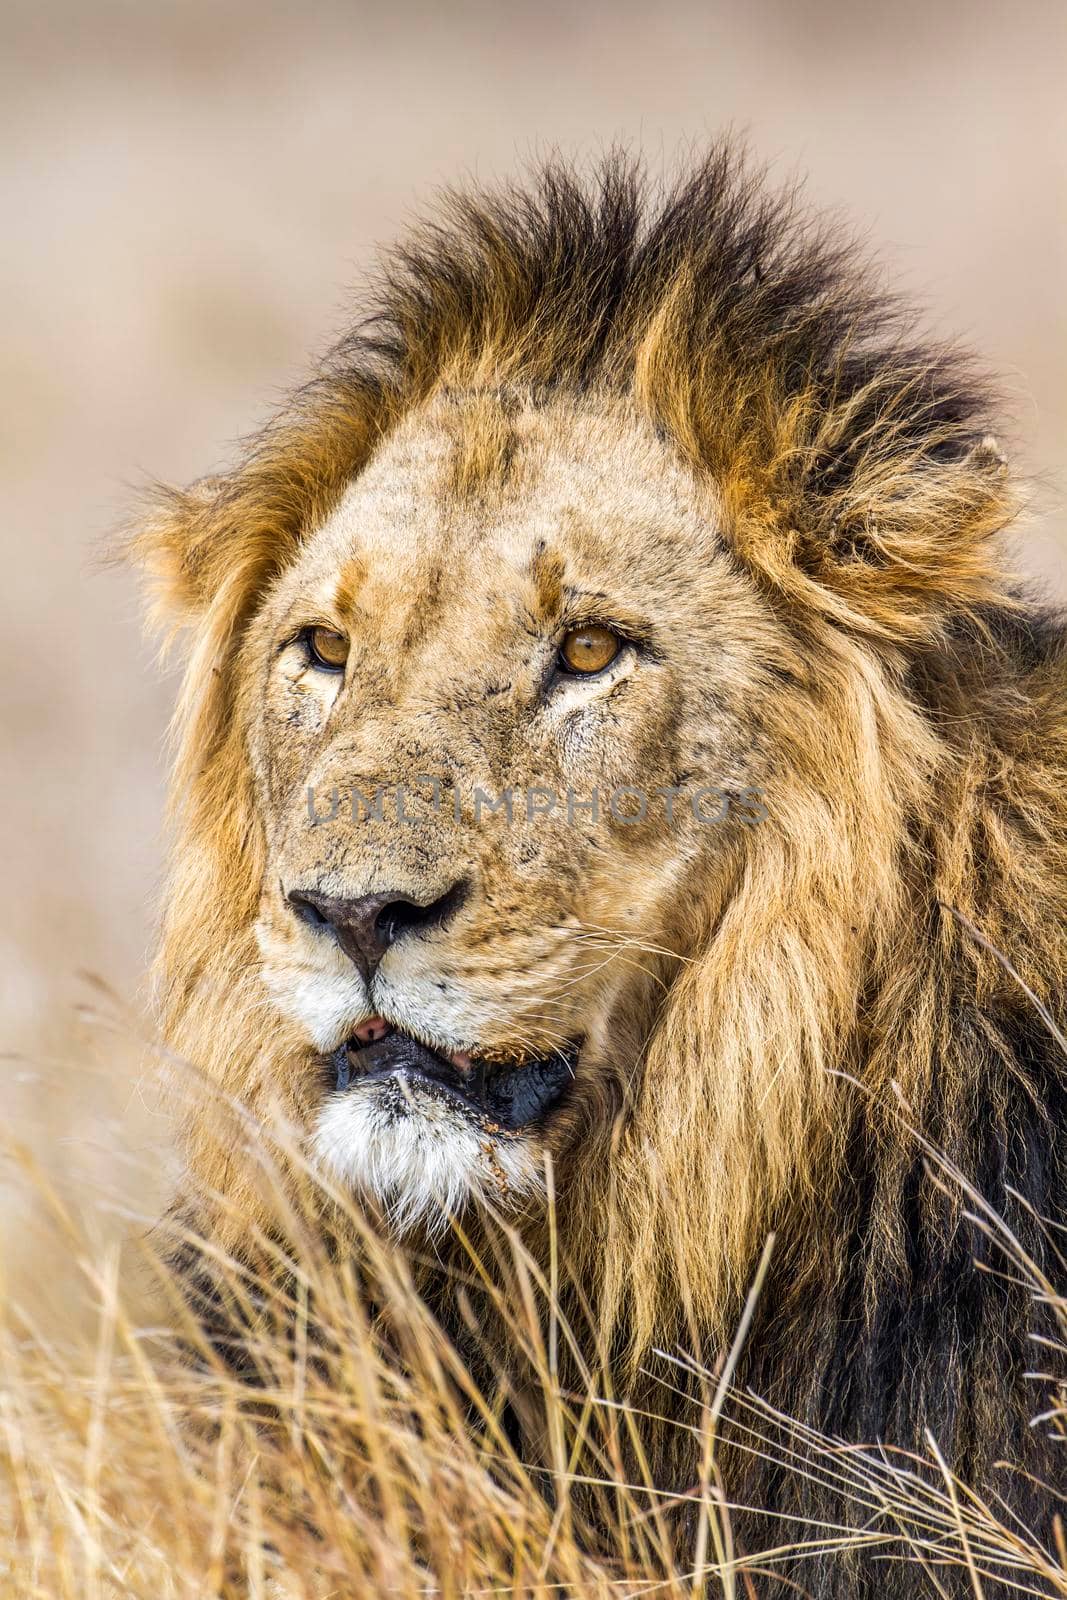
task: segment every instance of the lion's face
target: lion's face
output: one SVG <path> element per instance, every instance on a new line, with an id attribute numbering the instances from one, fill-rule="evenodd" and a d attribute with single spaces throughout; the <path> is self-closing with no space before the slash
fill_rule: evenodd
<path id="1" fill-rule="evenodd" d="M 551 165 L 529 190 L 460 194 L 390 255 L 369 306 L 312 377 L 222 476 L 154 494 L 132 546 L 149 573 L 155 617 L 190 645 L 175 725 L 174 842 L 160 957 L 161 1019 L 169 1053 L 242 1111 L 237 1121 L 198 1100 L 183 1124 L 180 1217 L 242 1262 L 279 1229 L 259 1150 L 274 1128 L 306 1130 L 312 1158 L 398 1224 L 439 1220 L 471 1199 L 511 1212 L 542 1261 L 547 1232 L 536 1191 L 554 1163 L 560 1255 L 606 1350 L 622 1339 L 633 1361 L 698 1318 L 725 1339 L 770 1228 L 817 1215 L 837 1165 L 852 1157 L 847 1080 L 921 1108 L 934 1072 L 926 1043 L 942 1036 L 941 957 L 972 981 L 931 921 L 935 903 L 971 905 L 974 852 L 955 822 L 986 782 L 966 743 L 981 706 L 956 670 L 963 641 L 996 659 L 1008 603 L 997 536 L 1015 512 L 1014 485 L 987 431 L 988 395 L 972 367 L 947 348 L 921 349 L 906 311 L 883 296 L 834 233 L 772 196 L 726 145 L 659 197 L 626 157 L 607 160 L 589 185 Z M 1002 858 L 1006 821 L 993 808 L 982 871 Z M 913 1014 L 896 979 L 910 962 L 924 977 Z M 321 1217 L 342 1249 L 346 1209 L 325 1201 Z M 288 1141 L 269 1173 L 288 1187 Z"/>
<path id="2" fill-rule="evenodd" d="M 495 399 L 439 400 L 389 437 L 273 591 L 256 624 L 256 670 L 265 686 L 253 748 L 269 843 L 257 932 L 265 982 L 277 1007 L 300 1028 L 322 1063 L 322 1101 L 313 1143 L 335 1173 L 378 1198 L 399 1222 L 442 1215 L 473 1194 L 504 1204 L 538 1188 L 545 1147 L 570 1151 L 627 1101 L 659 993 L 712 903 L 707 889 L 758 815 L 764 759 L 753 741 L 753 707 L 786 647 L 747 578 L 728 557 L 716 534 L 714 505 L 637 419 L 562 407 L 505 413 Z"/>

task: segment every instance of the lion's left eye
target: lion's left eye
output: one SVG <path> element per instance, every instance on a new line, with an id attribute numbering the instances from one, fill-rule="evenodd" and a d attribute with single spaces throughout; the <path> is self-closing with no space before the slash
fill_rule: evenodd
<path id="1" fill-rule="evenodd" d="M 349 642 L 345 634 L 320 626 L 307 628 L 302 637 L 312 665 L 321 670 L 335 672 L 340 672 L 344 670 L 349 654 Z"/>
<path id="2" fill-rule="evenodd" d="M 621 650 L 623 641 L 610 629 L 601 625 L 591 625 L 572 630 L 563 639 L 559 653 L 559 665 L 565 671 L 573 675 L 591 675 L 602 671 L 613 662 Z"/>

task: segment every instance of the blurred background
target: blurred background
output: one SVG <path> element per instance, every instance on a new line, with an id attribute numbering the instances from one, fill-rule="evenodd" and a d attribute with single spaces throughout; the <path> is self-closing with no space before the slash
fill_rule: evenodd
<path id="1" fill-rule="evenodd" d="M 1067 597 L 1065 546 L 1067 15 L 1063 0 L 741 0 L 556 0 L 511 4 L 234 0 L 5 0 L 0 5 L 0 365 L 1 707 L 0 1129 L 99 1230 L 121 1228 L 130 1197 L 149 1207 L 166 1182 L 167 1133 L 138 1044 L 162 855 L 165 728 L 176 688 L 143 639 L 131 575 L 100 564 L 107 540 L 147 476 L 183 482 L 221 464 L 351 319 L 376 251 L 447 181 L 501 177 L 550 149 L 586 156 L 621 138 L 661 168 L 732 124 L 783 180 L 803 173 L 814 201 L 843 208 L 940 330 L 964 335 L 1004 376 L 1015 419 L 1005 442 L 1034 482 L 1033 512 L 1020 537 L 1022 565 L 1051 593 Z M 64 1296 L 68 1277 L 42 1242 L 43 1206 L 0 1156 L 0 1275 L 43 1302 Z"/>

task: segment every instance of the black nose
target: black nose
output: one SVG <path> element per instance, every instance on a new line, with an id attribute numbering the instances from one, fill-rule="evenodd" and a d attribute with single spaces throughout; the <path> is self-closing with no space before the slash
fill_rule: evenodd
<path id="1" fill-rule="evenodd" d="M 448 921 L 466 897 L 467 883 L 461 879 L 442 895 L 428 903 L 421 903 L 398 891 L 387 890 L 352 899 L 332 896 L 312 890 L 292 890 L 285 896 L 296 914 L 312 925 L 329 928 L 339 944 L 369 982 L 386 951 L 404 934 L 439 927 Z"/>

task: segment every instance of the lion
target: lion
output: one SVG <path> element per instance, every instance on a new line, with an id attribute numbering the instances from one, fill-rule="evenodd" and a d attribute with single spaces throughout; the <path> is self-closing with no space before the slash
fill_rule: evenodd
<path id="1" fill-rule="evenodd" d="M 726 142 L 665 192 L 619 153 L 585 176 L 551 163 L 527 187 L 459 194 L 387 258 L 375 302 L 229 472 L 156 497 L 135 538 L 162 623 L 190 641 L 177 718 L 175 847 L 162 933 L 163 1023 L 169 1046 L 257 1116 L 288 1118 L 318 1168 L 411 1249 L 434 1242 L 428 1296 L 466 1344 L 448 1281 L 457 1231 L 500 1217 L 543 1254 L 550 1172 L 560 1259 L 623 1392 L 641 1398 L 661 1350 L 726 1348 L 768 1238 L 775 1241 L 734 1381 L 833 1439 L 925 1452 L 930 1434 L 957 1472 L 1047 1534 L 1054 1500 L 1030 1352 L 1047 1314 L 1012 1277 L 966 1196 L 971 1184 L 1042 1270 L 1054 1260 L 1046 1225 L 1064 1222 L 1067 1068 L 1054 1036 L 1067 953 L 1067 679 L 1064 624 L 1019 590 L 1004 543 L 1022 500 L 996 438 L 993 388 L 969 356 L 928 338 L 838 227 L 812 218 Z M 748 1548 L 791 1529 L 848 1520 L 831 1483 L 768 1459 L 724 1423 L 726 1488 Z M 175 1207 L 213 1248 L 240 1254 L 265 1201 L 236 1148 L 201 1114 L 185 1130 L 186 1177 Z M 914 1564 L 880 1562 L 878 1539 L 839 1557 L 786 1561 L 758 1592 L 853 1599 L 926 1593 Z M 682 1493 L 700 1479 L 699 1440 L 676 1423 L 687 1403 L 679 1376 L 655 1390 L 644 1452 L 657 1483 Z"/>

